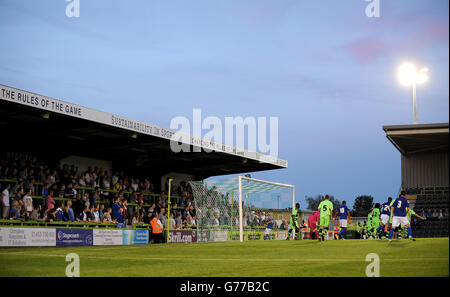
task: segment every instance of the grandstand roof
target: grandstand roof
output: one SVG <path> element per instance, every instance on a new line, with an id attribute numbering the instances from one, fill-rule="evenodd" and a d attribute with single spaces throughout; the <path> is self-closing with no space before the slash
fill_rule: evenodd
<path id="1" fill-rule="evenodd" d="M 212 176 L 283 168 L 287 168 L 287 161 L 263 154 L 238 149 L 234 147 L 192 136 L 187 139 L 192 150 L 193 146 L 216 150 L 209 153 L 203 151 L 194 153 L 185 152 L 181 153 L 174 153 L 170 148 L 170 139 L 176 131 L 169 129 L 96 110 L 37 94 L 6 86 L 0 84 L 0 129 L 2 133 L 2 140 L 8 140 L 8 151 L 24 152 L 24 148 L 59 159 L 73 155 L 112 161 L 121 167 L 141 168 L 151 170 L 153 174 L 165 174 L 171 172 L 185 173 L 194 175 L 196 179 L 203 179 Z"/>
<path id="2" fill-rule="evenodd" d="M 428 152 L 448 152 L 449 136 L 449 123 L 434 123 L 430 124 L 422 124 L 400 125 L 383 126 L 383 130 L 386 132 L 386 136 L 397 149 L 404 155 L 409 155 Z"/>

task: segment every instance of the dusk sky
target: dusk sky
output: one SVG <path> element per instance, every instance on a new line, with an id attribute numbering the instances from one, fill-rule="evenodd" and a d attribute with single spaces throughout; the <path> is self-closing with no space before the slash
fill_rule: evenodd
<path id="1" fill-rule="evenodd" d="M 202 108 L 203 117 L 252 116 L 279 117 L 279 157 L 290 162 L 287 169 L 253 173 L 253 177 L 295 185 L 297 200 L 304 204 L 304 197 L 329 193 L 353 206 L 354 197 L 365 194 L 374 196 L 376 202 L 384 202 L 388 196 L 396 195 L 401 183 L 400 154 L 386 138 L 382 125 L 413 124 L 412 90 L 397 83 L 397 68 L 402 62 L 409 61 L 429 68 L 430 81 L 418 87 L 418 123 L 449 122 L 449 0 L 381 0 L 381 14 L 379 18 L 368 18 L 364 12 L 368 2 L 361 0 L 226 0 L 134 1 L 80 0 L 80 18 L 68 18 L 65 12 L 67 3 L 63 0 L 0 0 L 0 84 L 6 85 L 168 128 L 173 117 L 180 116 L 191 118 L 193 108 Z"/>

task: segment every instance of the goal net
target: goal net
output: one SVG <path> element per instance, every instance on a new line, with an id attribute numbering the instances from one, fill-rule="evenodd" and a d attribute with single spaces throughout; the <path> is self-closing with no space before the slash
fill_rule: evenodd
<path id="1" fill-rule="evenodd" d="M 197 234 L 197 241 L 204 241 L 252 240 L 275 239 L 282 240 L 288 237 L 287 231 L 289 224 L 291 211 L 295 203 L 295 191 L 294 186 L 241 176 L 236 177 L 212 179 L 204 181 L 190 181 L 196 210 Z M 267 225 L 272 228 L 266 232 Z"/>

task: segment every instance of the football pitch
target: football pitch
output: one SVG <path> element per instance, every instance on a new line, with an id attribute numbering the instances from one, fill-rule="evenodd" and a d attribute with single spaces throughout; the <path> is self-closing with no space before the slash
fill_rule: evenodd
<path id="1" fill-rule="evenodd" d="M 333 240 L 321 243 L 314 241 L 265 241 L 225 242 L 185 244 L 172 244 L 121 246 L 64 247 L 58 248 L 0 248 L 0 276 L 65 276 L 67 253 L 77 253 L 80 257 L 80 276 L 104 276 L 215 277 L 364 277 L 367 265 L 366 255 L 373 252 L 379 256 L 380 264 L 380 276 L 385 277 L 410 276 L 408 277 L 431 276 L 449 277 L 449 238 L 431 238 L 414 241 L 406 240 L 395 240 L 391 243 L 379 240 L 349 240 L 339 241 Z"/>

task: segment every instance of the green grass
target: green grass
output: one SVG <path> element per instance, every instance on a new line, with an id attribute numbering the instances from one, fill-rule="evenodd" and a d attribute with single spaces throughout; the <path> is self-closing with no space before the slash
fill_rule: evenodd
<path id="1" fill-rule="evenodd" d="M 224 276 L 228 277 L 241 276 L 275 277 L 284 276 L 365 276 L 366 266 L 370 263 L 365 261 L 367 253 L 376 253 L 380 257 L 380 276 L 449 276 L 449 238 L 433 238 L 431 239 L 418 239 L 414 242 L 407 240 L 389 242 L 378 240 L 353 240 L 337 241 L 333 240 L 322 243 L 314 241 L 260 241 L 182 244 L 173 244 L 122 246 L 109 246 L 49 248 L 16 248 L 0 249 L 0 276 L 65 276 L 66 265 L 65 256 L 73 252 L 80 256 L 80 276 L 206 276 L 213 277 Z"/>

